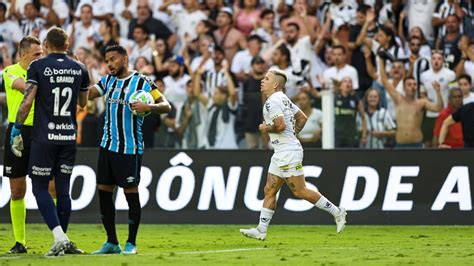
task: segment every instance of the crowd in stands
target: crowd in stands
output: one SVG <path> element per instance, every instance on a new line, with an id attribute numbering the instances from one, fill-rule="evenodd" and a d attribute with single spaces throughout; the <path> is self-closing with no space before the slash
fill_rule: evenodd
<path id="1" fill-rule="evenodd" d="M 63 27 L 69 35 L 71 53 L 87 67 L 92 83 L 108 72 L 104 57 L 106 46 L 120 44 L 128 50 L 130 66 L 153 79 L 172 105 L 172 112 L 162 116 L 152 115 L 146 117 L 143 127 L 145 147 L 156 147 L 194 149 L 267 149 L 269 140 L 258 132 L 258 126 L 262 120 L 262 108 L 264 101 L 260 92 L 260 82 L 269 68 L 279 68 L 287 72 L 286 93 L 308 117 L 308 123 L 298 135 L 303 147 L 321 147 L 322 127 L 321 90 L 334 91 L 335 129 L 335 147 L 342 148 L 436 147 L 441 144 L 452 147 L 463 147 L 463 135 L 459 124 L 451 127 L 444 143 L 439 143 L 439 132 L 444 119 L 464 105 L 474 101 L 472 81 L 474 77 L 474 2 L 469 0 L 199 0 L 1 0 L 0 5 L 0 70 L 17 61 L 17 46 L 23 36 L 32 35 L 43 41 L 49 29 L 55 26 Z M 79 112 L 79 146 L 97 147 L 102 130 L 105 105 L 102 99 L 88 102 L 87 108 Z M 6 120 L 5 107 L 1 119 Z"/>

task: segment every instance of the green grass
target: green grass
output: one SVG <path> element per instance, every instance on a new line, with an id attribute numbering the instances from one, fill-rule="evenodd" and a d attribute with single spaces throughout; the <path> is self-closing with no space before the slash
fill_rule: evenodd
<path id="1" fill-rule="evenodd" d="M 56 258 L 44 258 L 43 254 L 47 251 L 52 243 L 52 237 L 45 224 L 27 224 L 28 254 L 23 256 L 13 255 L 0 255 L 0 265 L 61 265 L 65 266 L 82 265 L 156 265 L 160 264 L 199 265 L 226 265 L 230 264 L 261 265 L 289 264 L 294 265 L 399 265 L 403 264 L 428 265 L 474 265 L 474 226 L 353 226 L 349 225 L 341 235 L 335 235 L 335 226 L 292 226 L 276 225 L 270 226 L 269 234 L 266 241 L 262 242 L 242 237 L 237 230 L 242 226 L 234 225 L 142 225 L 139 232 L 138 241 L 139 255 L 134 256 L 112 255 L 98 256 L 86 255 L 68 256 Z M 105 234 L 101 225 L 71 224 L 68 235 L 81 248 L 88 252 L 96 250 L 104 242 Z M 0 224 L 0 252 L 7 251 L 13 244 L 11 226 L 7 224 Z M 126 239 L 127 225 L 118 225 L 119 238 L 122 244 Z"/>

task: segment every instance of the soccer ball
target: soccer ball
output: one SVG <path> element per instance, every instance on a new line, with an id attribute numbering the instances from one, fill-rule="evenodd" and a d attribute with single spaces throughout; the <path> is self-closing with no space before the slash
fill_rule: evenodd
<path id="1" fill-rule="evenodd" d="M 154 102 L 154 100 L 151 94 L 147 92 L 142 90 L 138 90 L 138 91 L 133 92 L 129 99 L 129 106 L 130 110 L 134 115 L 139 116 L 146 116 L 150 114 L 152 112 L 149 112 L 139 113 L 134 110 L 131 108 L 131 104 L 138 101 L 148 104 L 153 104 Z"/>

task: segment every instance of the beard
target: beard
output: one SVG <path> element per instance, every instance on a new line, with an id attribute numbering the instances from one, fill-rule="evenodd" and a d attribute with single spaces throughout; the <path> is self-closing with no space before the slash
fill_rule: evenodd
<path id="1" fill-rule="evenodd" d="M 169 73 L 171 77 L 175 79 L 179 77 L 180 75 L 180 73 L 181 72 L 177 71 L 173 73 Z"/>

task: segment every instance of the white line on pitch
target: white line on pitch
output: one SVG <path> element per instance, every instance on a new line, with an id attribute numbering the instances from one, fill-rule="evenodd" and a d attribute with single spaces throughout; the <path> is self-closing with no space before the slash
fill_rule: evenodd
<path id="1" fill-rule="evenodd" d="M 237 249 L 218 250 L 196 251 L 184 252 L 174 252 L 174 254 L 181 255 L 187 255 L 200 254 L 219 253 L 224 253 L 237 252 L 246 251 L 263 250 L 267 250 L 271 248 L 239 248 Z"/>

